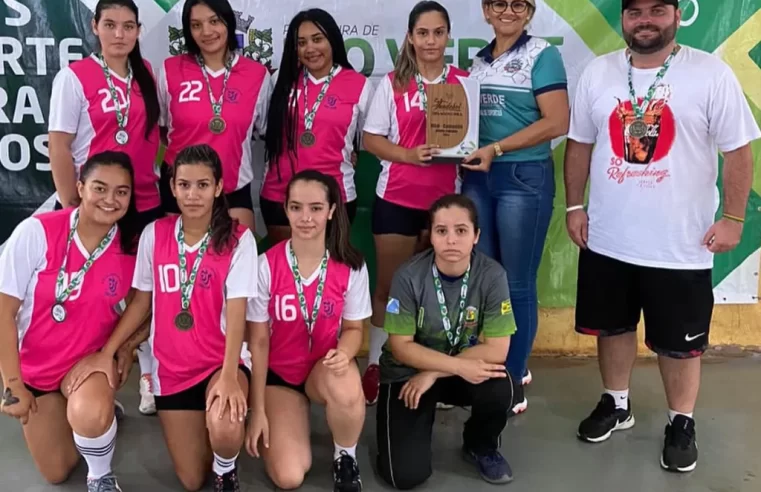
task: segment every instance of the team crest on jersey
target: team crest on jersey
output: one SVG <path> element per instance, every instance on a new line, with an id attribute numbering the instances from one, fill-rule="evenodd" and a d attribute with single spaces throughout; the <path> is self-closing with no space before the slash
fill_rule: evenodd
<path id="1" fill-rule="evenodd" d="M 121 282 L 121 278 L 116 274 L 110 274 L 104 278 L 102 282 L 104 287 L 104 295 L 107 297 L 114 297 L 117 293 L 119 289 Z"/>
<path id="2" fill-rule="evenodd" d="M 464 320 L 464 327 L 467 329 L 474 329 L 477 325 L 478 309 L 473 306 L 468 306 L 465 311 Z"/>
<path id="3" fill-rule="evenodd" d="M 199 273 L 197 278 L 198 286 L 204 289 L 210 289 L 212 284 L 213 278 L 213 271 L 206 268 L 202 268 Z"/>
<path id="4" fill-rule="evenodd" d="M 335 304 L 333 300 L 329 299 L 324 299 L 322 302 L 322 307 L 324 315 L 328 318 L 332 318 L 335 314 Z"/>
<path id="5" fill-rule="evenodd" d="M 261 30 L 252 27 L 255 17 L 246 15 L 239 11 L 234 11 L 236 18 L 236 38 L 243 55 L 266 66 L 272 74 L 276 69 L 272 67 L 272 58 L 274 57 L 272 28 Z M 187 49 L 185 45 L 183 33 L 181 27 L 170 26 L 168 26 L 169 44 L 169 49 L 170 55 L 174 56 L 187 53 Z"/>
<path id="6" fill-rule="evenodd" d="M 510 300 L 506 300 L 501 303 L 501 315 L 506 315 L 512 312 L 512 308 Z"/>
<path id="7" fill-rule="evenodd" d="M 338 102 L 338 97 L 334 95 L 330 95 L 325 98 L 326 103 L 326 107 L 331 108 L 331 109 L 335 108 Z"/>
<path id="8" fill-rule="evenodd" d="M 386 309 L 386 312 L 392 314 L 399 314 L 400 312 L 400 303 L 398 299 L 393 298 L 389 298 Z"/>
<path id="9" fill-rule="evenodd" d="M 519 59 L 513 59 L 504 66 L 504 71 L 510 74 L 518 73 L 523 67 L 523 60 Z"/>

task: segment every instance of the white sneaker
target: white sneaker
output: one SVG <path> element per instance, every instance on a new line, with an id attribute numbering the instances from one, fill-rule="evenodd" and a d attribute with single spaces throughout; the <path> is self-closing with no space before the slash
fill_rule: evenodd
<path id="1" fill-rule="evenodd" d="M 527 386 L 531 384 L 533 380 L 533 378 L 532 374 L 530 370 L 527 370 L 527 374 L 522 379 L 522 383 L 521 383 L 523 386 Z"/>
<path id="2" fill-rule="evenodd" d="M 151 375 L 145 374 L 141 376 L 139 383 L 139 391 L 141 398 L 139 406 L 139 412 L 144 415 L 152 415 L 156 413 L 155 399 L 152 390 L 152 382 Z"/>

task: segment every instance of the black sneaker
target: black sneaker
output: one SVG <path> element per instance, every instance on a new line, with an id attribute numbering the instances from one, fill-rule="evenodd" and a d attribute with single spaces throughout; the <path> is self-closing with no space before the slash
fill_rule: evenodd
<path id="1" fill-rule="evenodd" d="M 240 492 L 240 486 L 237 474 L 237 469 L 233 469 L 233 470 L 223 475 L 219 475 L 215 474 L 213 485 L 213 492 Z"/>
<path id="2" fill-rule="evenodd" d="M 604 393 L 600 401 L 589 417 L 582 421 L 579 426 L 577 433 L 578 438 L 586 442 L 597 443 L 607 440 L 611 435 L 615 431 L 628 429 L 634 426 L 635 420 L 631 408 L 631 401 L 627 401 L 627 410 L 617 409 L 614 398 L 610 394 Z"/>
<path id="3" fill-rule="evenodd" d="M 698 456 L 698 452 L 694 419 L 688 417 L 683 415 L 677 415 L 672 422 L 666 426 L 665 431 L 664 447 L 661 457 L 661 467 L 667 470 L 678 472 L 688 472 L 692 471 L 696 468 Z"/>
<path id="4" fill-rule="evenodd" d="M 334 462 L 333 466 L 334 492 L 362 492 L 362 483 L 358 466 L 356 460 L 343 450 L 340 455 Z"/>

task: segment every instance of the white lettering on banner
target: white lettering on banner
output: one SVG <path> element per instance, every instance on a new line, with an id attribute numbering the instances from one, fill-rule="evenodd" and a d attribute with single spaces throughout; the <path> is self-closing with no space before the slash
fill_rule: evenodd
<path id="1" fill-rule="evenodd" d="M 24 115 L 32 115 L 36 124 L 44 124 L 45 122 L 41 107 L 36 92 L 34 88 L 29 86 L 22 86 L 18 91 L 12 122 L 8 117 L 5 108 L 9 101 L 7 93 L 4 88 L 0 87 L 0 124 L 7 124 L 9 123 L 18 124 L 22 123 Z M 25 103 L 29 101 L 28 105 Z"/>
<path id="2" fill-rule="evenodd" d="M 13 75 L 26 75 L 19 61 L 23 55 L 23 46 L 20 40 L 13 37 L 1 36 L 0 41 L 0 75 L 6 75 L 6 64 Z M 48 71 L 46 47 L 50 46 L 55 47 L 55 38 L 26 37 L 24 42 L 27 46 L 34 47 L 35 75 L 47 75 Z M 83 46 L 82 40 L 78 38 L 66 38 L 60 41 L 58 50 L 59 52 L 60 68 L 66 67 L 70 62 L 82 59 L 82 54 L 78 52 L 71 52 L 70 48 Z"/>
<path id="3" fill-rule="evenodd" d="M 160 287 L 161 293 L 172 293 L 180 291 L 180 273 L 179 266 L 175 264 L 158 265 Z"/>
<path id="4" fill-rule="evenodd" d="M 177 101 L 181 103 L 190 102 L 197 102 L 201 100 L 198 95 L 203 88 L 203 84 L 199 81 L 188 81 L 180 83 L 182 90 Z"/>
<path id="5" fill-rule="evenodd" d="M 117 111 L 116 105 L 111 95 L 110 90 L 106 88 L 103 88 L 98 91 L 98 94 L 102 96 L 101 106 L 104 113 L 109 113 Z M 128 102 L 124 93 L 121 87 L 115 86 L 115 90 L 117 94 L 117 98 L 119 99 L 120 108 L 124 109 L 128 107 Z"/>
<path id="6" fill-rule="evenodd" d="M 10 27 L 21 27 L 27 25 L 31 19 L 31 12 L 29 8 L 16 0 L 4 0 L 4 2 L 8 8 L 18 13 L 20 17 L 5 17 L 5 24 Z"/>
<path id="7" fill-rule="evenodd" d="M 23 171 L 28 167 L 31 161 L 30 138 L 24 135 L 18 134 L 5 134 L 0 141 L 0 165 L 9 171 Z M 36 162 L 35 165 L 36 170 L 46 172 L 50 171 L 49 156 L 49 151 L 47 147 L 48 139 L 48 134 L 42 134 L 34 137 L 34 148 L 37 152 L 48 160 L 48 162 Z"/>
<path id="8" fill-rule="evenodd" d="M 275 316 L 276 320 L 290 322 L 295 321 L 297 316 L 298 311 L 296 305 L 296 296 L 292 294 L 282 295 L 284 296 L 276 295 L 275 298 Z M 294 301 L 293 304 L 289 304 L 290 301 Z"/>

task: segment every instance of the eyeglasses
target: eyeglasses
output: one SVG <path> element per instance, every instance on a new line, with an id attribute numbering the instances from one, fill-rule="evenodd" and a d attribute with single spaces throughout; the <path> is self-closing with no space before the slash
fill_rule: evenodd
<path id="1" fill-rule="evenodd" d="M 510 2 L 506 1 L 499 0 L 487 2 L 493 12 L 497 14 L 503 14 L 509 7 L 513 13 L 519 14 L 524 12 L 529 8 L 529 3 L 522 0 L 518 0 Z"/>

